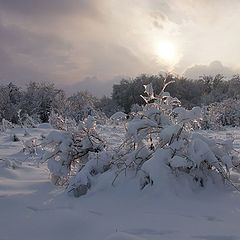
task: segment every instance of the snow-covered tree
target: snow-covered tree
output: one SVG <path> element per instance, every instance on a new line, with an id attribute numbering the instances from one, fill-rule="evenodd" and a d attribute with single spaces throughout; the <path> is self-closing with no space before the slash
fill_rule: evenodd
<path id="1" fill-rule="evenodd" d="M 19 109 L 20 102 L 22 98 L 22 93 L 18 87 L 12 83 L 10 83 L 6 86 L 0 86 L 0 120 L 4 119 L 3 118 L 14 123 L 18 123 L 18 115 L 17 113 Z"/>
<path id="2" fill-rule="evenodd" d="M 124 111 L 123 107 L 121 107 L 121 106 L 117 104 L 117 102 L 113 100 L 113 99 L 106 96 L 105 96 L 100 99 L 100 100 L 96 102 L 96 105 L 95 103 L 97 109 L 101 111 L 108 117 L 112 116 L 115 113 L 120 111 Z"/>
<path id="3" fill-rule="evenodd" d="M 230 173 L 230 169 L 233 167 L 232 162 L 235 156 L 232 150 L 232 142 L 208 139 L 199 134 L 189 131 L 189 123 L 200 121 L 201 115 L 201 110 L 198 106 L 191 110 L 187 110 L 181 107 L 176 107 L 175 101 L 166 93 L 162 92 L 162 96 L 157 97 L 158 104 L 154 103 L 155 107 L 162 112 L 161 115 L 163 118 L 165 109 L 170 109 L 167 115 L 170 119 L 170 122 L 161 128 L 156 146 L 154 147 L 157 149 L 150 160 L 146 161 L 141 168 L 144 172 L 144 179 L 148 180 L 142 182 L 143 186 L 149 183 L 149 178 L 151 184 L 161 184 L 162 173 L 166 175 L 167 172 L 171 172 L 177 176 L 181 175 L 185 177 L 189 178 L 198 183 L 203 187 L 207 181 L 212 180 L 213 182 L 217 181 L 219 177 L 224 181 L 230 181 L 229 175 Z M 168 107 L 166 107 L 164 102 L 170 103 Z M 173 112 L 173 117 L 170 116 Z"/>
<path id="4" fill-rule="evenodd" d="M 232 150 L 232 141 L 226 141 L 209 139 L 198 133 L 191 132 L 191 127 L 194 122 L 198 122 L 201 118 L 201 110 L 198 106 L 191 110 L 187 110 L 181 107 L 178 99 L 171 97 L 169 93 L 165 92 L 166 84 L 159 95 L 155 95 L 151 84 L 145 86 L 145 93 L 148 95 L 143 97 L 147 104 L 143 109 L 128 125 L 127 130 L 126 139 L 119 152 L 117 159 L 114 163 L 118 168 L 116 172 L 116 178 L 123 172 L 135 170 L 140 179 L 140 184 L 142 189 L 149 185 L 162 186 L 167 183 L 172 176 L 179 178 L 187 179 L 192 183 L 196 183 L 203 188 L 209 181 L 216 183 L 221 179 L 225 182 L 230 182 L 230 171 L 233 166 L 233 162 L 236 158 L 235 154 Z"/>
<path id="5" fill-rule="evenodd" d="M 112 179 L 113 186 L 117 179 L 121 177 L 129 174 L 138 178 L 141 190 L 151 186 L 161 187 L 171 182 L 170 179 L 181 180 L 187 181 L 194 186 L 204 187 L 210 182 L 214 184 L 221 182 L 221 181 L 231 183 L 230 177 L 231 169 L 235 166 L 236 158 L 235 152 L 232 151 L 233 144 L 231 140 L 226 141 L 207 138 L 200 134 L 192 131 L 193 124 L 197 124 L 201 118 L 201 111 L 200 107 L 195 107 L 190 110 L 181 107 L 181 103 L 177 98 L 171 97 L 169 93 L 165 91 L 168 86 L 172 81 L 168 82 L 166 80 L 160 94 L 155 94 L 151 83 L 144 86 L 145 91 L 142 97 L 146 104 L 141 111 L 133 114 L 133 119 L 127 123 L 125 138 L 117 149 L 111 149 L 96 132 L 96 124 L 93 118 L 89 117 L 79 124 L 78 128 L 74 127 L 66 131 L 57 131 L 50 133 L 46 140 L 46 145 L 54 147 L 46 155 L 44 159 L 47 161 L 54 185 L 67 183 L 67 190 L 74 193 L 76 197 L 86 194 L 88 190 L 92 185 L 97 174 L 103 174 L 107 171 L 115 174 L 115 178 Z"/>
<path id="6" fill-rule="evenodd" d="M 66 98 L 64 93 L 63 90 L 55 89 L 54 84 L 43 82 L 40 83 L 32 82 L 27 85 L 27 89 L 21 102 L 20 109 L 22 110 L 22 114 L 26 113 L 33 118 L 42 122 L 48 122 L 51 111 L 55 111 L 58 113 L 62 114 L 65 110 L 66 105 L 65 102 Z"/>
<path id="7" fill-rule="evenodd" d="M 81 178 L 84 170 L 85 172 L 84 174 L 93 174 L 94 168 L 90 169 L 90 172 L 86 172 L 86 168 L 88 162 L 91 154 L 91 159 L 95 153 L 96 154 L 104 150 L 105 146 L 104 142 L 95 130 L 96 124 L 95 120 L 91 117 L 89 117 L 77 125 L 79 126 L 74 125 L 70 128 L 66 129 L 69 131 L 52 131 L 46 138 L 43 144 L 48 150 L 43 157 L 42 162 L 47 161 L 48 165 L 51 175 L 51 180 L 53 184 L 59 184 L 61 185 L 68 184 L 68 189 L 71 193 L 73 191 L 75 196 L 79 195 L 83 188 L 87 191 L 88 187 L 90 186 L 90 182 L 87 181 L 87 177 L 85 175 L 86 181 L 82 182 L 78 179 Z"/>
<path id="8" fill-rule="evenodd" d="M 82 121 L 89 116 L 95 116 L 97 115 L 97 111 L 95 105 L 97 101 L 98 100 L 89 93 L 90 92 L 85 91 L 83 92 L 78 92 L 70 97 L 68 99 L 68 106 L 66 111 L 65 114 L 68 118 L 72 118 L 73 119 L 77 122 Z"/>
<path id="9" fill-rule="evenodd" d="M 201 121 L 201 125 L 203 129 L 211 129 L 215 130 L 216 129 L 220 129 L 225 126 L 234 126 L 232 127 L 240 126 L 240 100 L 232 99 L 226 99 L 225 101 L 213 103 L 209 105 L 202 108 L 203 114 L 203 120 Z"/>

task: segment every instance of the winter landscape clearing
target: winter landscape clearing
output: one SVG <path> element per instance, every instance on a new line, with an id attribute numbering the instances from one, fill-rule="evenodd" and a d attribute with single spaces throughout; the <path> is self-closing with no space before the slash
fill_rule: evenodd
<path id="1" fill-rule="evenodd" d="M 0 0 L 0 240 L 240 240 L 240 43 L 240 0 L 100 0 Z"/>
<path id="2" fill-rule="evenodd" d="M 180 239 L 185 240 L 192 239 L 215 240 L 240 240 L 240 231 L 239 227 L 240 217 L 240 194 L 232 187 L 210 185 L 203 189 L 190 190 L 186 182 L 160 188 L 160 191 L 151 187 L 141 190 L 134 180 L 128 181 L 128 177 L 112 186 L 108 179 L 96 181 L 95 186 L 84 196 L 76 198 L 67 194 L 64 187 L 56 187 L 50 183 L 49 174 L 46 164 L 40 164 L 28 154 L 22 152 L 22 142 L 33 138 L 40 139 L 52 130 L 48 124 L 42 124 L 37 128 L 28 128 L 29 136 L 24 136 L 24 128 L 9 129 L 0 135 L 0 154 L 1 158 L 0 163 L 0 210 L 1 214 L 0 221 L 0 240 L 40 239 L 72 239 L 95 240 L 139 240 Z M 202 134 L 217 138 L 227 139 L 231 137 L 235 138 L 234 144 L 235 150 L 240 150 L 240 128 L 230 128 L 218 132 L 206 131 Z M 102 136 L 113 145 L 118 143 L 122 137 L 119 133 L 124 129 L 123 125 L 105 125 L 100 128 Z M 21 141 L 16 142 L 12 141 L 13 132 Z M 237 182 L 240 175 L 235 173 L 233 181 Z M 105 178 L 113 178 L 113 176 L 105 176 Z"/>

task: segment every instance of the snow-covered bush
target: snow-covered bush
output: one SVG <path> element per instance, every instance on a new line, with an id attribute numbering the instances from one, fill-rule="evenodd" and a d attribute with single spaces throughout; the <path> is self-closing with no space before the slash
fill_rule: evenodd
<path id="1" fill-rule="evenodd" d="M 96 115 L 96 111 L 95 106 L 96 98 L 92 96 L 89 92 L 85 91 L 86 92 L 79 92 L 75 94 L 74 94 L 70 97 L 69 97 L 67 102 L 68 104 L 67 111 L 66 109 L 65 116 L 68 118 L 74 119 L 77 123 L 78 122 L 82 121 L 89 116 L 94 116 Z"/>
<path id="2" fill-rule="evenodd" d="M 224 126 L 231 126 L 235 127 L 236 126 L 240 126 L 240 100 L 232 99 L 228 99 L 221 102 L 217 102 L 209 105 L 202 108 L 203 114 L 203 120 L 201 121 L 201 125 L 203 129 L 211 129 L 215 130 L 216 129 L 220 129 Z"/>
<path id="3" fill-rule="evenodd" d="M 62 184 L 67 183 L 67 190 L 74 193 L 74 196 L 78 197 L 87 193 L 88 189 L 92 186 L 93 178 L 98 174 L 104 174 L 107 170 L 116 175 L 112 180 L 113 186 L 117 179 L 128 174 L 135 176 L 139 179 L 140 188 L 143 189 L 147 186 L 161 186 L 166 185 L 170 178 L 183 179 L 188 181 L 196 186 L 204 187 L 209 182 L 217 183 L 222 181 L 231 183 L 230 176 L 230 170 L 235 165 L 236 157 L 232 149 L 232 140 L 225 141 L 207 138 L 198 133 L 192 131 L 193 124 L 197 124 L 201 118 L 201 109 L 198 107 L 188 110 L 182 108 L 179 100 L 170 96 L 165 90 L 170 83 L 165 81 L 163 89 L 158 95 L 154 94 L 153 89 L 151 84 L 145 85 L 145 96 L 142 97 L 146 103 L 142 110 L 132 115 L 133 119 L 126 124 L 126 131 L 125 138 L 117 149 L 111 149 L 101 138 L 96 131 L 96 123 L 91 116 L 79 124 L 78 128 L 73 128 L 66 131 L 54 131 L 46 138 L 45 145 L 54 147 L 44 156 L 43 161 L 48 161 L 48 165 L 52 178 L 53 184 Z"/>
<path id="4" fill-rule="evenodd" d="M 104 96 L 95 103 L 96 108 L 102 112 L 108 117 L 112 116 L 115 112 L 124 111 L 123 107 L 120 107 L 112 98 Z"/>
<path id="5" fill-rule="evenodd" d="M 87 160 L 89 160 L 84 164 L 82 164 L 82 167 L 78 169 L 78 170 L 75 176 L 71 178 L 70 182 L 67 189 L 68 192 L 73 192 L 73 193 L 75 197 L 79 197 L 82 195 L 86 194 L 89 188 L 91 187 L 92 183 L 92 178 L 96 175 L 100 173 L 104 173 L 105 171 L 109 170 L 111 163 L 112 158 L 112 154 L 110 152 L 103 150 L 104 151 L 96 152 L 90 152 L 89 151 Z"/>
<path id="6" fill-rule="evenodd" d="M 131 111 L 132 113 L 136 113 L 143 110 L 142 106 L 141 106 L 138 104 L 133 104 L 131 107 Z"/>
<path id="7" fill-rule="evenodd" d="M 118 167 L 117 176 L 123 171 L 132 170 L 136 171 L 140 178 L 140 184 L 142 189 L 147 185 L 164 185 L 170 175 L 178 177 L 183 177 L 204 187 L 208 181 L 217 182 L 220 178 L 225 182 L 230 182 L 230 170 L 233 166 L 232 161 L 236 157 L 232 151 L 232 141 L 221 141 L 209 139 L 191 131 L 191 127 L 193 123 L 197 123 L 201 118 L 201 110 L 198 106 L 191 110 L 187 110 L 181 107 L 178 99 L 170 97 L 169 93 L 164 91 L 168 84 L 166 84 L 159 95 L 154 95 L 151 84 L 145 86 L 145 92 L 147 96 L 143 97 L 147 104 L 128 125 L 127 130 L 126 139 L 117 161 L 115 162 Z"/>
<path id="8" fill-rule="evenodd" d="M 15 169 L 21 167 L 22 163 L 22 162 L 15 159 L 4 159 L 0 158 L 0 168 L 6 168 Z"/>
<path id="9" fill-rule="evenodd" d="M 37 127 L 39 123 L 30 116 L 28 114 L 24 114 L 22 117 L 21 123 L 22 121 L 24 128 L 37 128 Z"/>
<path id="10" fill-rule="evenodd" d="M 31 139 L 24 141 L 22 141 L 23 147 L 23 151 L 24 153 L 29 155 L 32 156 L 36 154 L 37 154 L 37 139 L 35 138 L 31 138 Z"/>
<path id="11" fill-rule="evenodd" d="M 2 132 L 6 132 L 8 130 L 6 129 L 11 129 L 15 127 L 15 125 L 9 121 L 3 118 L 1 122 L 1 130 Z"/>
<path id="12" fill-rule="evenodd" d="M 67 125 L 66 119 L 65 119 L 60 115 L 59 114 L 54 112 L 55 111 L 51 111 L 51 113 L 49 117 L 49 122 L 54 129 L 62 130 L 67 131 L 68 128 L 67 127 L 68 123 Z"/>
<path id="13" fill-rule="evenodd" d="M 21 92 L 19 87 L 18 87 L 12 83 L 7 84 L 9 85 L 4 86 L 0 86 L 0 122 L 3 118 L 11 122 L 16 124 L 18 123 L 18 119 L 17 112 L 19 110 L 19 106 L 22 99 L 22 92 Z"/>
<path id="14" fill-rule="evenodd" d="M 18 117 L 18 122 L 21 127 L 24 128 L 26 133 L 27 133 L 27 128 L 37 128 L 38 124 L 39 123 L 26 113 L 23 113 L 22 115 L 22 111 L 20 108 L 17 113 Z"/>
<path id="15" fill-rule="evenodd" d="M 86 171 L 86 165 L 89 160 L 89 152 L 98 153 L 104 149 L 104 142 L 95 130 L 96 124 L 93 118 L 90 117 L 79 123 L 78 127 L 68 128 L 68 131 L 62 131 L 56 130 L 51 132 L 46 138 L 43 144 L 49 149 L 44 155 L 42 161 L 48 161 L 48 167 L 50 171 L 51 175 L 51 180 L 53 184 L 59 184 L 59 185 L 69 184 L 69 189 L 74 192 L 75 195 L 78 195 L 77 191 L 80 191 L 78 186 L 84 185 L 85 188 L 90 185 L 85 183 L 87 181 L 81 182 L 79 180 L 79 172 L 82 172 L 82 170 Z M 70 185 L 69 182 L 71 176 L 72 178 Z"/>
<path id="16" fill-rule="evenodd" d="M 21 101 L 20 105 L 20 109 L 22 109 L 22 114 L 27 114 L 32 117 L 32 118 L 38 122 L 48 122 L 51 111 L 54 110 L 61 114 L 64 112 L 66 105 L 66 98 L 65 94 L 63 90 L 57 89 L 55 88 L 54 84 L 45 82 L 38 83 L 36 82 L 30 82 L 27 86 L 26 92 L 24 94 Z"/>
<path id="17" fill-rule="evenodd" d="M 113 114 L 110 118 L 110 119 L 113 124 L 117 124 L 121 123 L 127 119 L 127 114 L 126 114 L 122 112 L 117 112 Z"/>

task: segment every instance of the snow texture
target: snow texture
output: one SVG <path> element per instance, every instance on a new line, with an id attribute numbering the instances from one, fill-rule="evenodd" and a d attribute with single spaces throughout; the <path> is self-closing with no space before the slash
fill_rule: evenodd
<path id="1" fill-rule="evenodd" d="M 13 130 L 9 129 L 0 135 L 0 210 L 1 214 L 0 221 L 0 239 L 19 240 L 33 239 L 40 240 L 63 240 L 67 239 L 102 240 L 166 240 L 170 239 L 189 240 L 203 239 L 208 240 L 240 240 L 239 224 L 240 218 L 240 211 L 239 207 L 240 195 L 231 188 L 227 189 L 210 185 L 198 193 L 190 191 L 187 185 L 179 182 L 174 189 L 169 187 L 165 178 L 171 181 L 168 175 L 160 176 L 157 171 L 163 162 L 167 160 L 169 155 L 168 151 L 157 150 L 155 154 L 150 160 L 152 164 L 145 162 L 144 169 L 156 183 L 162 184 L 162 191 L 153 191 L 149 187 L 141 191 L 136 184 L 127 179 L 114 187 L 110 186 L 106 188 L 106 183 L 114 177 L 109 174 L 96 176 L 95 187 L 84 197 L 76 199 L 66 194 L 64 187 L 57 187 L 49 183 L 49 175 L 46 164 L 37 165 L 22 152 L 22 142 L 13 142 L 8 139 Z M 217 139 L 233 145 L 236 150 L 240 151 L 240 129 L 232 128 L 225 131 L 213 132 L 209 131 L 201 132 L 204 136 L 210 136 L 212 140 L 205 144 L 209 146 Z M 105 125 L 98 128 L 106 139 L 110 141 L 112 145 L 117 146 L 121 141 L 123 135 L 119 134 L 124 130 L 124 126 L 115 126 Z M 40 141 L 43 135 L 47 135 L 50 129 L 44 128 L 27 129 L 32 136 L 24 136 L 24 129 L 15 127 L 14 132 L 21 140 L 28 141 L 33 137 Z M 17 163 L 17 168 L 12 168 L 9 164 L 3 165 L 3 158 L 6 162 L 13 161 Z M 239 172 L 234 172 L 234 181 L 239 182 L 240 178 Z M 58 136 L 59 141 L 63 140 L 63 136 L 54 131 L 53 135 Z M 236 139 L 234 143 L 230 141 L 232 136 Z M 198 154 L 201 148 L 194 151 Z M 104 165 L 100 164 L 100 168 Z"/>
<path id="2" fill-rule="evenodd" d="M 102 240 L 166 240 L 170 239 L 189 240 L 203 239 L 208 240 L 240 240 L 240 234 L 239 226 L 240 216 L 239 206 L 240 195 L 232 190 L 228 190 L 211 186 L 199 192 L 189 192 L 187 185 L 182 184 L 176 185 L 175 189 L 168 189 L 169 185 L 165 185 L 163 192 L 154 192 L 148 188 L 141 191 L 133 184 L 127 180 L 120 185 L 106 187 L 105 183 L 110 181 L 106 178 L 113 177 L 105 174 L 106 181 L 96 181 L 95 190 L 90 190 L 88 194 L 84 197 L 76 199 L 67 195 L 64 188 L 51 185 L 48 178 L 48 172 L 45 164 L 38 166 L 24 155 L 21 151 L 22 147 L 21 142 L 10 142 L 9 137 L 12 131 L 8 129 L 6 133 L 0 135 L 0 158 L 21 162 L 17 168 L 0 165 L 0 210 L 1 214 L 0 221 L 0 239 L 19 240 L 33 239 L 40 240 L 63 240 L 67 239 Z M 206 131 L 201 133 L 212 138 L 210 142 L 220 138 L 224 142 L 225 140 L 229 141 L 229 135 L 234 136 L 235 140 L 233 144 L 235 149 L 240 150 L 240 129 L 233 128 L 225 131 L 216 132 Z M 154 164 L 146 163 L 144 168 L 155 181 L 163 182 L 164 176 L 159 178 L 155 169 L 161 165 L 160 159 L 167 159 L 169 153 L 158 150 L 151 160 Z M 117 146 L 122 136 L 118 134 L 125 128 L 121 126 L 101 126 L 101 131 L 106 139 Z M 26 141 L 34 137 L 39 141 L 42 135 L 47 135 L 49 128 L 27 129 L 32 137 L 24 137 L 24 129 L 18 128 L 13 132 L 20 138 Z M 240 175 L 236 172 L 234 176 L 235 181 L 240 181 Z M 100 185 L 104 182 L 104 186 Z"/>

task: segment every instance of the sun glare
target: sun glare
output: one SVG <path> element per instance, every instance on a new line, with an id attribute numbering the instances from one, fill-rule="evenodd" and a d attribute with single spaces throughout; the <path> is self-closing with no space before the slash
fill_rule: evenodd
<path id="1" fill-rule="evenodd" d="M 172 43 L 168 42 L 160 42 L 157 46 L 157 55 L 162 59 L 169 63 L 175 62 L 174 61 L 176 57 L 176 55 L 175 51 L 174 46 Z"/>

